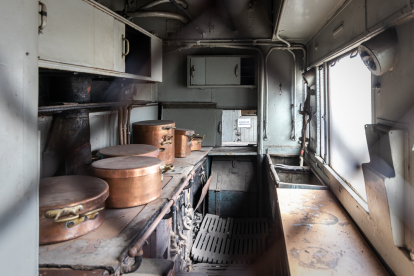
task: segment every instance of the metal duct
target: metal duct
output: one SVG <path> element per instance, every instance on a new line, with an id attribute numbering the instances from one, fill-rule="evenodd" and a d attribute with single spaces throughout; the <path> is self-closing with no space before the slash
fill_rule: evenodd
<path id="1" fill-rule="evenodd" d="M 139 8 L 140 10 L 143 9 L 147 9 L 158 5 L 164 3 L 170 3 L 170 0 L 155 0 Z M 185 9 L 189 8 L 188 7 L 187 3 L 181 0 L 176 0 L 176 1 L 179 5 Z"/>
<path id="2" fill-rule="evenodd" d="M 138 11 L 136 12 L 128 13 L 128 16 L 133 17 L 158 17 L 162 18 L 175 19 L 180 21 L 184 24 L 186 24 L 188 23 L 188 19 L 182 15 L 169 12 L 159 11 Z"/>
<path id="3" fill-rule="evenodd" d="M 307 85 L 311 90 L 315 90 L 316 86 L 316 68 L 314 67 L 312 68 L 306 72 L 307 73 L 302 74 L 304 80 Z"/>
<path id="4" fill-rule="evenodd" d="M 367 41 L 363 43 L 358 47 L 358 51 L 362 60 L 367 67 L 374 75 L 378 76 L 383 74 L 388 71 L 392 70 L 397 60 L 398 52 L 397 45 L 398 47 L 398 37 L 397 33 L 395 29 L 389 29 Z"/>

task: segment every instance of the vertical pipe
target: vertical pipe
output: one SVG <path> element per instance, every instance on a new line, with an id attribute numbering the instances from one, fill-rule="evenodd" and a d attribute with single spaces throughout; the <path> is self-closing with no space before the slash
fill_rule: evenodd
<path id="1" fill-rule="evenodd" d="M 297 87 L 296 80 L 296 69 L 297 71 L 296 62 L 296 57 L 294 53 L 294 52 L 289 49 L 286 51 L 288 51 L 292 54 L 293 58 L 294 68 L 293 66 L 292 89 L 291 105 L 292 111 L 292 133 L 290 139 L 293 141 L 297 140 L 296 139 L 296 85 Z"/>
<path id="2" fill-rule="evenodd" d="M 118 110 L 118 123 L 119 139 L 119 144 L 122 145 L 123 145 L 123 130 L 122 132 L 123 124 L 123 117 L 122 119 L 123 115 L 122 108 L 121 106 Z"/>

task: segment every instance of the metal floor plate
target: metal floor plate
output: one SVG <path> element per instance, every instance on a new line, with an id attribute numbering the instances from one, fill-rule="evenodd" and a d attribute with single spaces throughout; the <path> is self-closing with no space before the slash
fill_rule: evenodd
<path id="1" fill-rule="evenodd" d="M 194 261 L 206 263 L 221 264 L 246 264 L 251 263 L 253 259 L 261 255 L 265 250 L 265 241 L 268 234 L 268 226 L 267 219 L 263 218 L 229 218 L 225 219 L 215 215 L 207 214 L 203 220 L 195 241 L 193 245 L 191 255 Z"/>

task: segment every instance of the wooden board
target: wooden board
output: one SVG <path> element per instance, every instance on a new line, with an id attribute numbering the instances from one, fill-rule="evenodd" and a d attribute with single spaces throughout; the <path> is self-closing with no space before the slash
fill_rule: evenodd
<path id="1" fill-rule="evenodd" d="M 362 275 L 366 276 L 373 275 L 388 275 L 387 271 L 380 262 L 336 199 L 330 191 L 326 190 L 277 189 L 278 202 L 280 209 L 288 259 L 291 275 Z"/>

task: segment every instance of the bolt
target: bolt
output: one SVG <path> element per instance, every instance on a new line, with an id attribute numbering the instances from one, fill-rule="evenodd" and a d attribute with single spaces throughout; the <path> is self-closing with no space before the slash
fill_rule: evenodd
<path id="1" fill-rule="evenodd" d="M 88 220 L 88 218 L 90 217 L 86 216 L 84 217 L 84 221 Z"/>
<path id="2" fill-rule="evenodd" d="M 75 222 L 71 221 L 69 222 L 68 223 L 68 227 L 71 227 L 75 225 Z"/>

